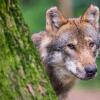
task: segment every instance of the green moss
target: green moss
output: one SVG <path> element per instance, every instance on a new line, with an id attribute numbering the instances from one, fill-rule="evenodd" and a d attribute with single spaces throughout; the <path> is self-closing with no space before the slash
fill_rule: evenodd
<path id="1" fill-rule="evenodd" d="M 2 1 L 2 4 L 0 4 L 0 13 L 0 31 L 0 51 L 3 51 L 1 52 L 0 53 L 0 87 L 1 85 L 0 94 L 0 100 L 42 100 L 52 100 L 52 99 L 56 100 L 55 92 L 53 90 L 50 84 L 50 82 L 44 69 L 44 67 L 41 63 L 41 61 L 37 51 L 31 40 L 30 34 L 31 35 L 27 25 L 25 23 L 23 19 L 22 15 L 16 2 L 18 0 L 12 0 L 9 4 L 9 0 L 4 0 L 6 1 Z M 4 10 L 2 12 L 2 9 L 6 9 Z M 42 92 L 41 90 L 42 88 L 43 90 Z M 5 6 L 3 5 L 6 4 Z"/>

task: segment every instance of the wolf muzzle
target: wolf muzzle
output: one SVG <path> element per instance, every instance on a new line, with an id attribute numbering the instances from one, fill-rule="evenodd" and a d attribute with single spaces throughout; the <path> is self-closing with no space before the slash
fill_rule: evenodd
<path id="1" fill-rule="evenodd" d="M 94 75 L 95 77 L 95 75 L 97 71 L 96 65 L 95 64 L 91 65 L 93 64 L 90 64 L 85 66 L 86 76 L 88 78 L 92 78 Z"/>

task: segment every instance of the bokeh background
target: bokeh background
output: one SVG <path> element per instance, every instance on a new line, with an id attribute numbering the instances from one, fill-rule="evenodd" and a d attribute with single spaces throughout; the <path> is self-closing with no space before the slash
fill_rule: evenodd
<path id="1" fill-rule="evenodd" d="M 44 30 L 45 30 L 45 14 L 46 10 L 53 6 L 58 6 L 62 11 L 64 15 L 64 16 L 69 17 L 76 17 L 82 15 L 89 5 L 91 4 L 98 5 L 96 6 L 100 7 L 100 0 L 20 0 L 20 2 L 19 2 L 23 15 L 24 18 L 29 27 L 31 32 L 34 33 Z M 76 86 L 75 87 L 74 91 L 72 91 L 71 97 L 73 97 L 73 96 L 77 96 L 76 97 L 78 99 L 73 98 L 75 99 L 69 98 L 73 100 L 79 100 L 83 98 L 83 99 L 88 100 L 100 100 L 100 55 L 97 59 L 98 71 L 97 77 L 94 79 L 86 81 L 81 81 L 77 82 Z M 76 95 L 75 94 L 76 92 Z M 85 98 L 86 96 L 86 99 Z"/>

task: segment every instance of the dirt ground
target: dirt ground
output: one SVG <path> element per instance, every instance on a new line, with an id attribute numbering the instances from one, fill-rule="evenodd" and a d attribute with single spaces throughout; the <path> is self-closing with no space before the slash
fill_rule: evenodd
<path id="1" fill-rule="evenodd" d="M 100 90 L 79 90 L 73 89 L 75 90 L 70 91 L 69 95 L 68 98 L 69 96 L 68 100 L 100 100 Z"/>

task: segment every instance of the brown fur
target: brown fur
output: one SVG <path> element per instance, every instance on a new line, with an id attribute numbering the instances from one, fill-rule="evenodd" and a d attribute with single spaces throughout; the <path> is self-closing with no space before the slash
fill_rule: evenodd
<path id="1" fill-rule="evenodd" d="M 90 5 L 90 6 L 85 13 L 81 17 L 77 18 L 70 18 L 68 19 L 64 18 L 60 11 L 55 7 L 49 9 L 46 13 L 46 31 L 38 33 L 39 34 L 34 34 L 32 37 L 33 42 L 34 42 L 39 50 L 42 60 L 44 63 L 52 84 L 56 92 L 59 97 L 59 100 L 66 100 L 67 96 L 67 93 L 71 88 L 75 82 L 76 78 L 83 79 L 85 80 L 93 78 L 94 74 L 90 77 L 89 75 L 88 77 L 85 69 L 87 68 L 91 68 L 89 69 L 95 68 L 96 70 L 96 66 L 95 62 L 97 53 L 99 49 L 100 42 L 98 34 L 99 26 L 98 19 L 99 21 L 99 10 L 96 6 L 92 5 Z"/>

